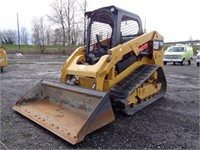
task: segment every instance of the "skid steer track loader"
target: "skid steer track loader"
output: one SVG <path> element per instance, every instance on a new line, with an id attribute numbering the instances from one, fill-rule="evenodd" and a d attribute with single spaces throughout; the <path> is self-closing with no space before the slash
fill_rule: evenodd
<path id="1" fill-rule="evenodd" d="M 17 102 L 13 109 L 49 130 L 72 144 L 75 144 L 83 140 L 86 135 L 98 129 L 115 120 L 113 109 L 125 112 L 126 114 L 131 115 L 155 101 L 164 96 L 166 89 L 166 79 L 162 68 L 163 64 L 163 38 L 158 32 L 154 31 L 147 33 L 143 33 L 141 19 L 137 15 L 113 6 L 108 6 L 90 12 L 86 12 L 85 15 L 88 20 L 87 25 L 87 29 L 85 32 L 85 46 L 77 49 L 74 52 L 66 61 L 63 65 L 61 71 L 61 83 L 42 81 L 39 83 Z"/>
<path id="2" fill-rule="evenodd" d="M 3 72 L 3 68 L 7 66 L 8 66 L 7 56 L 6 52 L 4 48 L 0 47 L 0 72 Z"/>

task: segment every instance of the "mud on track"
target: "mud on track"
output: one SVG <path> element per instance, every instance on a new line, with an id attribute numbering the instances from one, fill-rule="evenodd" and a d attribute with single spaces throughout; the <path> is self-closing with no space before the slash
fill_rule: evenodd
<path id="1" fill-rule="evenodd" d="M 10 63 L 9 67 L 5 68 L 5 72 L 1 74 L 0 85 L 0 103 L 1 107 L 0 111 L 1 121 L 0 135 L 1 135 L 0 149 L 72 149 L 76 148 L 83 149 L 117 149 L 121 148 L 126 149 L 142 149 L 147 148 L 156 149 L 160 148 L 169 149 L 176 148 L 185 149 L 199 149 L 199 112 L 200 72 L 200 68 L 195 66 L 195 62 L 193 61 L 191 66 L 186 65 L 182 66 L 178 65 L 174 66 L 170 64 L 164 67 L 168 84 L 168 88 L 165 97 L 156 102 L 132 116 L 127 116 L 121 113 L 116 113 L 116 120 L 112 123 L 88 135 L 84 141 L 72 147 L 72 145 L 26 118 L 15 112 L 11 108 L 17 100 L 41 80 L 55 81 L 59 82 L 61 65 L 65 62 L 65 57 L 57 57 L 47 56 L 43 57 L 39 56 L 30 57 L 26 58 L 20 58 L 10 57 Z"/>

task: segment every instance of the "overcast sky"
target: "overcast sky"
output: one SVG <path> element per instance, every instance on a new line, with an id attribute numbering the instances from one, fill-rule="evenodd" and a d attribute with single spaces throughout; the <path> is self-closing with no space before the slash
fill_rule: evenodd
<path id="1" fill-rule="evenodd" d="M 93 10 L 97 8 L 105 6 L 114 5 L 121 8 L 137 14 L 139 15 L 144 23 L 145 15 L 146 17 L 146 27 L 147 31 L 156 30 L 164 36 L 165 41 L 172 41 L 189 40 L 191 36 L 193 40 L 200 39 L 200 10 L 199 12 L 200 4 L 200 0 L 88 0 L 89 4 L 89 10 Z M 38 17 L 43 16 L 50 14 L 51 10 L 50 4 L 55 0 L 0 0 L 0 30 L 8 29 L 12 29 L 17 30 L 16 20 L 16 12 L 19 16 L 20 27 L 26 27 L 30 32 L 31 28 L 31 23 L 34 17 Z"/>

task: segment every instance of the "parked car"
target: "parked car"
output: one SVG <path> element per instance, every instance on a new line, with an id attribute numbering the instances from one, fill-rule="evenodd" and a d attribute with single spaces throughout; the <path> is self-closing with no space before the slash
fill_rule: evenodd
<path id="1" fill-rule="evenodd" d="M 164 60 L 163 58 L 164 65 L 165 65 L 170 62 L 173 62 L 173 64 L 180 63 L 182 65 L 185 63 L 183 62 L 188 62 L 188 65 L 190 65 L 194 55 L 193 50 L 193 48 L 187 45 L 176 45 L 174 46 L 170 46 L 164 53 Z"/>
<path id="2" fill-rule="evenodd" d="M 196 63 L 196 64 L 199 68 L 200 62 L 200 50 L 197 50 L 198 54 L 197 52 Z"/>

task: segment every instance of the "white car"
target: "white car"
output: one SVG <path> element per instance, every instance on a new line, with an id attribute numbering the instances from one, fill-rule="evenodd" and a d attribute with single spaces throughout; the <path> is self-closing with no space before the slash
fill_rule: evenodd
<path id="1" fill-rule="evenodd" d="M 197 50 L 198 54 L 197 52 L 196 64 L 199 68 L 200 62 L 200 50 Z"/>

